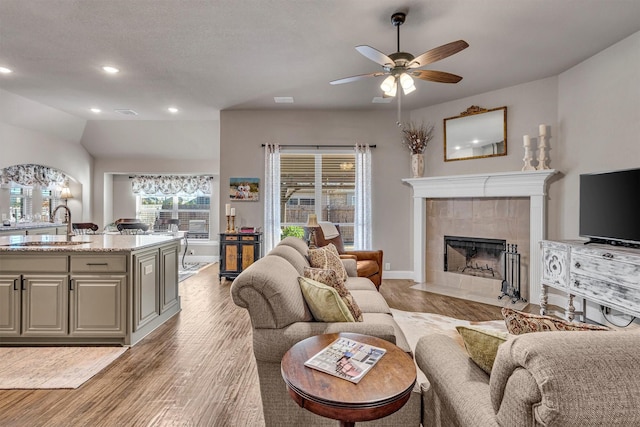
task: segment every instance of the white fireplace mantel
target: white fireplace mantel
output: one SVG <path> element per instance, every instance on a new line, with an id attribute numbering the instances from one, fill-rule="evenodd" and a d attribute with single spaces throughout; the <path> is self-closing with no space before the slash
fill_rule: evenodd
<path id="1" fill-rule="evenodd" d="M 547 180 L 558 171 L 549 168 L 548 170 L 524 171 L 419 178 L 403 179 L 404 182 L 412 186 L 414 202 L 413 213 L 413 275 L 416 282 L 424 282 L 426 270 L 426 199 L 439 198 L 472 198 L 495 197 L 530 197 L 530 237 L 529 298 L 531 303 L 539 304 L 541 272 L 541 257 L 538 243 L 546 238 L 546 206 Z"/>

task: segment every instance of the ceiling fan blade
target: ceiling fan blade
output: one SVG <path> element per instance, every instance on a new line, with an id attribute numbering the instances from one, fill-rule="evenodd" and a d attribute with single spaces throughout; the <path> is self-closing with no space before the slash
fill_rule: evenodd
<path id="1" fill-rule="evenodd" d="M 430 50 L 413 59 L 408 65 L 409 68 L 416 68 L 424 66 L 448 57 L 463 50 L 469 46 L 468 43 L 463 40 L 459 40 L 438 47 Z"/>
<path id="2" fill-rule="evenodd" d="M 372 77 L 377 77 L 387 74 L 383 72 L 376 72 L 375 73 L 363 74 L 334 80 L 329 83 L 333 85 L 348 83 L 367 78 Z"/>
<path id="3" fill-rule="evenodd" d="M 395 65 L 394 61 L 389 57 L 385 54 L 381 52 L 376 49 L 366 45 L 358 45 L 355 49 L 364 56 L 369 59 L 383 66 L 387 65 L 391 66 Z"/>
<path id="4" fill-rule="evenodd" d="M 457 75 L 445 72 L 433 70 L 414 70 L 407 73 L 417 78 L 428 81 L 443 83 L 456 83 L 463 79 L 462 77 Z"/>

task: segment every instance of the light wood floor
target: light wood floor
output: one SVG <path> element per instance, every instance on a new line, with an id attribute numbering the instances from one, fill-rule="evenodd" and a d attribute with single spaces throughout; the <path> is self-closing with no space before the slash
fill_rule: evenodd
<path id="1" fill-rule="evenodd" d="M 114 363 L 76 390 L 0 390 L 0 427 L 120 426 L 264 426 L 257 373 L 251 347 L 251 328 L 247 312 L 232 303 L 229 291 L 231 281 L 218 282 L 217 265 L 213 265 L 181 283 L 182 312 L 130 349 Z M 411 289 L 412 280 L 385 280 L 380 291 L 393 308 L 409 311 L 431 312 L 468 320 L 482 321 L 501 318 L 499 308 Z"/>

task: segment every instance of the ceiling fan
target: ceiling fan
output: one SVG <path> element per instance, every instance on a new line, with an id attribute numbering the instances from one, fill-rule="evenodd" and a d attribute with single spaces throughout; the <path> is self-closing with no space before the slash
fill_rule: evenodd
<path id="1" fill-rule="evenodd" d="M 400 26 L 405 22 L 406 12 L 396 12 L 391 17 L 391 22 L 397 29 L 397 52 L 387 55 L 368 45 L 356 46 L 356 50 L 367 58 L 381 65 L 384 71 L 353 76 L 331 81 L 332 85 L 348 83 L 371 77 L 389 76 L 380 85 L 385 97 L 393 97 L 397 94 L 398 81 L 405 95 L 412 92 L 416 89 L 414 84 L 413 77 L 423 80 L 442 83 L 456 83 L 462 80 L 461 76 L 445 72 L 433 70 L 420 70 L 420 68 L 448 57 L 463 50 L 469 46 L 464 40 L 455 41 L 430 50 L 416 57 L 409 53 L 400 51 Z"/>

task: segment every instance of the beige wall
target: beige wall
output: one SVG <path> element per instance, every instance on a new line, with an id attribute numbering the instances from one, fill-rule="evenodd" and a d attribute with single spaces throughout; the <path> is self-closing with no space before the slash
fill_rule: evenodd
<path id="1" fill-rule="evenodd" d="M 410 176 L 410 157 L 400 143 L 400 135 L 396 124 L 396 112 L 392 110 L 384 112 L 373 111 L 225 111 L 221 112 L 221 164 L 220 179 L 222 188 L 228 187 L 229 177 L 259 177 L 264 183 L 264 150 L 260 144 L 267 143 L 316 145 L 339 144 L 350 145 L 360 143 L 377 144 L 373 152 L 373 227 L 375 231 L 373 238 L 373 247 L 383 249 L 385 261 L 390 263 L 393 270 L 407 270 L 410 266 L 410 247 L 408 243 L 410 228 L 408 201 L 410 191 L 400 180 Z M 263 196 L 259 202 L 233 202 L 240 225 L 263 225 Z M 220 227 L 224 230 L 224 205 L 229 200 L 220 200 Z"/>

